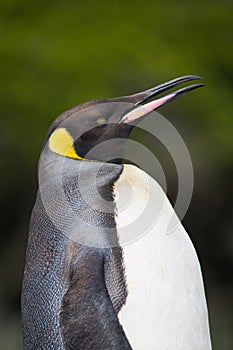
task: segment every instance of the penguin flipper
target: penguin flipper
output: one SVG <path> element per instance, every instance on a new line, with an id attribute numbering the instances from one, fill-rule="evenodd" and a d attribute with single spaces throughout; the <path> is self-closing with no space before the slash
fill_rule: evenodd
<path id="1" fill-rule="evenodd" d="M 64 349 L 75 350 L 95 350 L 99 349 L 104 350 L 132 350 L 130 345 L 121 326 L 108 293 L 105 283 L 104 276 L 104 254 L 102 250 L 83 246 L 79 247 L 78 257 L 70 269 L 70 285 L 63 299 L 60 317 L 60 326 L 64 345 Z"/>
<path id="2" fill-rule="evenodd" d="M 107 249 L 105 255 L 104 261 L 104 265 L 105 283 L 112 303 L 115 310 L 117 314 L 125 303 L 127 296 L 127 290 L 125 272 L 123 258 L 122 247 L 114 247 L 111 249 Z"/>

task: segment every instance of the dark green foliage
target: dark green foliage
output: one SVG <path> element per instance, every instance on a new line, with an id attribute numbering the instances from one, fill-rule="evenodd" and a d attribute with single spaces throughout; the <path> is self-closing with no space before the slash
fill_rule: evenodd
<path id="1" fill-rule="evenodd" d="M 183 137 L 190 151 L 195 170 L 195 188 L 193 200 L 184 222 L 200 255 L 206 284 L 215 349 L 227 349 L 233 346 L 233 340 L 228 331 L 230 327 L 230 302 L 232 267 L 232 194 L 230 190 L 233 172 L 232 160 L 233 144 L 232 132 L 233 43 L 232 39 L 233 25 L 232 17 L 233 3 L 229 1 L 130 1 L 57 1 L 1 0 L 0 88 L 1 110 L 0 151 L 2 167 L 0 181 L 1 203 L 0 271 L 1 275 L 0 304 L 4 317 L 14 316 L 19 311 L 18 304 L 24 260 L 27 226 L 36 188 L 36 163 L 48 128 L 53 119 L 66 109 L 87 100 L 105 97 L 114 97 L 139 91 L 178 76 L 188 74 L 197 74 L 203 77 L 206 86 L 172 103 L 160 110 L 176 127 Z M 5 321 L 0 336 L 4 349 L 14 350 L 21 347 L 12 341 L 19 326 L 8 326 Z M 174 170 L 170 176 L 171 197 L 176 187 L 175 179 L 176 174 Z"/>

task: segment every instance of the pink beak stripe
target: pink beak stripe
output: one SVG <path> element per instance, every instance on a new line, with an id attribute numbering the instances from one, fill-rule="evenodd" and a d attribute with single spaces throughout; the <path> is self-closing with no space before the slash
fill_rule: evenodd
<path id="1" fill-rule="evenodd" d="M 133 110 L 127 114 L 122 118 L 121 123 L 128 123 L 132 122 L 149 113 L 158 108 L 167 102 L 175 97 L 176 95 L 175 93 L 171 93 L 171 94 L 150 102 L 144 105 L 142 105 L 137 108 Z"/>

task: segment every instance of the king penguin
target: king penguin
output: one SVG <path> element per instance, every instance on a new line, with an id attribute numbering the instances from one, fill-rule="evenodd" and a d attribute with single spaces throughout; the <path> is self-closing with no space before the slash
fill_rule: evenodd
<path id="1" fill-rule="evenodd" d="M 123 163 L 125 147 L 131 132 L 140 120 L 167 102 L 203 85 L 195 84 L 175 90 L 160 98 L 152 98 L 182 83 L 198 79 L 200 77 L 189 75 L 175 79 L 139 93 L 114 99 L 95 100 L 81 104 L 63 113 L 54 121 L 49 129 L 39 162 L 39 189 L 31 216 L 22 293 L 22 317 L 24 350 L 31 350 L 170 350 L 209 350 L 211 346 L 207 307 L 200 265 L 193 245 L 159 183 L 137 166 Z M 176 224 L 172 234 L 167 234 L 167 226 L 172 215 L 176 217 Z"/>

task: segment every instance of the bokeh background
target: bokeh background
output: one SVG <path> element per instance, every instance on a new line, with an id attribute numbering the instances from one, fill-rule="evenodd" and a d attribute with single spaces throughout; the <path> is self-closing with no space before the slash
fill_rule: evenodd
<path id="1" fill-rule="evenodd" d="M 195 175 L 195 186 L 191 205 L 183 221 L 196 247 L 202 266 L 208 301 L 213 347 L 220 350 L 233 349 L 233 321 L 232 317 L 233 303 L 233 253 L 233 208 L 232 204 L 233 146 L 233 124 L 232 120 L 233 102 L 233 5 L 232 1 L 122 1 L 71 1 L 57 1 L 2 0 L 0 28 L 1 123 L 0 136 L 1 172 L 0 186 L 1 190 L 0 285 L 0 348 L 6 350 L 22 349 L 20 314 L 20 294 L 29 219 L 37 187 L 37 162 L 47 130 L 52 120 L 63 111 L 86 100 L 118 96 L 135 92 L 181 75 L 196 74 L 204 77 L 205 87 L 163 107 L 160 112 L 169 119 L 181 134 L 191 154 Z M 167 172 L 168 184 L 168 193 L 173 202 L 177 185 L 176 173 L 172 161 L 160 145 L 153 140 L 149 142 L 140 132 L 137 136 L 158 155 Z"/>

